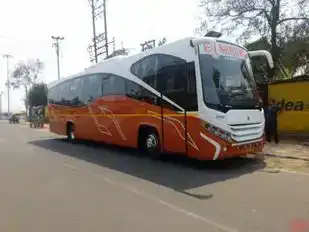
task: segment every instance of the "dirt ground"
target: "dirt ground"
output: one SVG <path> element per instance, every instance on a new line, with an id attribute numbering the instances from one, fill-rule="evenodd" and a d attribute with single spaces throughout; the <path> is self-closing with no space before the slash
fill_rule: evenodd
<path id="1" fill-rule="evenodd" d="M 291 171 L 308 173 L 309 175 L 309 161 L 299 160 L 295 159 L 291 159 L 272 157 L 268 157 L 266 156 L 263 161 L 269 169 L 274 169 L 278 170 L 282 169 Z"/>

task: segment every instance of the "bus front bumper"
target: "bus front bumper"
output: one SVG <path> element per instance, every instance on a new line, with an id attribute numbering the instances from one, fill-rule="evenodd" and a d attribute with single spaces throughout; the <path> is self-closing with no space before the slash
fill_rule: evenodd
<path id="1" fill-rule="evenodd" d="M 247 143 L 243 144 L 235 144 L 227 145 L 222 153 L 223 154 L 219 157 L 223 159 L 230 157 L 237 157 L 244 156 L 248 155 L 261 153 L 263 149 L 264 145 L 264 141 L 265 140 L 261 139 L 260 140 Z"/>

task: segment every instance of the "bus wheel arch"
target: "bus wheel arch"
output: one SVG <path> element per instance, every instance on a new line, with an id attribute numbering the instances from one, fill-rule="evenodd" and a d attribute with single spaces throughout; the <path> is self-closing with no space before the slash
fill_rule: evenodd
<path id="1" fill-rule="evenodd" d="M 161 150 L 161 146 L 160 137 L 157 128 L 153 126 L 147 125 L 140 125 L 138 132 L 138 148 L 144 152 L 153 155 L 151 156 L 159 154 Z"/>
<path id="2" fill-rule="evenodd" d="M 68 141 L 74 141 L 75 139 L 75 127 L 73 122 L 72 121 L 68 121 L 66 124 L 66 133 Z"/>

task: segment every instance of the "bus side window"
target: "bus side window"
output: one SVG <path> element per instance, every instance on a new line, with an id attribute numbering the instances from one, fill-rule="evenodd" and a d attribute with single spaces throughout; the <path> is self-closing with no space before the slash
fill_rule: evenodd
<path id="1" fill-rule="evenodd" d="M 157 75 L 159 80 L 160 86 L 160 91 L 162 91 L 162 94 L 180 106 L 188 111 L 197 111 L 197 106 L 196 81 L 194 67 L 194 63 L 177 64 L 165 66 L 159 70 Z"/>
<path id="2" fill-rule="evenodd" d="M 69 95 L 68 93 L 69 98 L 68 101 L 69 101 L 71 106 L 80 106 L 84 105 L 82 101 L 81 102 L 82 94 L 82 80 L 79 78 L 77 78 L 73 80 L 69 88 L 70 88 Z"/>
<path id="3" fill-rule="evenodd" d="M 48 90 L 48 102 L 51 104 L 55 104 L 55 98 L 56 94 L 55 93 L 56 87 L 54 87 Z"/>
<path id="4" fill-rule="evenodd" d="M 125 79 L 122 77 L 111 74 L 102 78 L 102 96 L 115 95 L 123 95 L 123 97 L 126 93 L 126 90 Z"/>
<path id="5" fill-rule="evenodd" d="M 63 105 L 69 105 L 69 103 L 68 96 L 70 83 L 69 82 L 65 82 L 59 85 L 60 88 L 58 94 L 58 104 Z"/>
<path id="6" fill-rule="evenodd" d="M 158 55 L 152 55 L 145 57 L 135 63 L 131 66 L 131 72 L 136 76 L 155 89 L 157 88 L 156 83 L 156 72 L 158 60 Z"/>
<path id="7" fill-rule="evenodd" d="M 142 91 L 141 86 L 140 86 L 132 81 L 128 80 L 126 80 L 126 96 L 137 100 L 141 100 L 141 93 Z"/>
<path id="8" fill-rule="evenodd" d="M 169 66 L 164 66 L 157 72 L 157 76 L 159 84 L 160 92 L 162 92 L 162 95 L 168 98 L 178 105 L 182 107 L 183 107 L 183 104 L 179 104 L 183 101 L 181 99 L 185 97 L 184 94 L 184 84 L 179 77 L 178 65 L 167 65 Z M 165 101 L 161 101 L 161 103 L 162 107 L 177 111 L 181 109 L 176 109 L 173 105 Z"/>
<path id="9" fill-rule="evenodd" d="M 60 101 L 60 85 L 58 85 L 54 87 L 53 90 L 52 99 L 53 97 L 53 104 L 58 104 L 60 103 L 59 99 Z"/>
<path id="10" fill-rule="evenodd" d="M 149 91 L 143 87 L 132 81 L 128 80 L 126 82 L 126 96 L 130 97 L 131 98 L 152 104 L 157 105 L 158 103 L 158 97 L 154 94 Z"/>
<path id="11" fill-rule="evenodd" d="M 96 74 L 91 74 L 93 75 L 89 75 L 83 78 L 83 82 L 82 86 L 83 86 L 81 101 L 84 103 L 82 104 L 89 104 L 91 103 L 99 97 L 103 96 L 102 95 L 102 75 Z"/>
<path id="12" fill-rule="evenodd" d="M 131 66 L 131 73 L 133 74 L 158 91 L 159 91 L 159 85 L 157 79 L 157 73 L 161 68 L 172 65 L 180 64 L 184 64 L 187 62 L 186 61 L 178 57 L 173 56 L 164 54 L 154 54 L 147 56 L 139 60 Z"/>

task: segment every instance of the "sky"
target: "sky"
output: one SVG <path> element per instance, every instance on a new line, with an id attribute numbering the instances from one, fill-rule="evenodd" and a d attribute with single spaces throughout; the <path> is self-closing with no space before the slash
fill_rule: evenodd
<path id="1" fill-rule="evenodd" d="M 9 60 L 9 72 L 13 71 L 15 65 L 20 61 L 38 58 L 44 62 L 44 70 L 39 80 L 48 83 L 57 79 L 57 67 L 55 50 L 52 46 L 51 36 L 63 36 L 64 40 L 60 43 L 60 59 L 61 77 L 65 77 L 79 72 L 91 65 L 87 49 L 92 37 L 92 25 L 91 12 L 88 0 L 16 0 L 12 1 L 0 0 L 0 92 L 4 91 L 2 98 L 2 112 L 7 112 L 7 90 L 4 85 L 7 77 L 6 60 L 1 56 L 8 53 L 14 57 Z M 202 11 L 198 8 L 199 0 L 107 0 L 107 19 L 109 39 L 116 38 L 116 47 L 120 48 L 122 41 L 125 48 L 135 48 L 140 49 L 140 43 L 153 38 L 159 39 L 166 35 L 168 42 L 188 36 L 192 36 L 195 28 L 199 25 L 197 17 Z M 16 112 L 24 110 L 23 100 L 24 96 L 24 89 L 11 91 L 11 111 Z M 103 32 L 103 20 L 99 20 L 97 26 L 97 32 Z"/>

